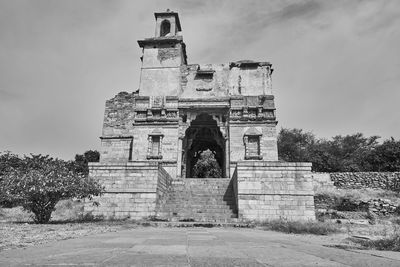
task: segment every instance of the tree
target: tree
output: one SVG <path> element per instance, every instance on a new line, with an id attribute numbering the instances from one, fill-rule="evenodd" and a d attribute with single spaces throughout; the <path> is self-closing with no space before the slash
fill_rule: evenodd
<path id="1" fill-rule="evenodd" d="M 89 150 L 83 153 L 83 155 L 79 154 L 75 154 L 75 160 L 72 164 L 72 168 L 73 168 L 75 172 L 83 174 L 87 176 L 89 172 L 88 163 L 91 162 L 98 162 L 100 158 L 100 154 L 98 151 L 94 150 Z"/>
<path id="2" fill-rule="evenodd" d="M 282 128 L 279 133 L 278 138 L 278 153 L 281 160 L 292 162 L 303 162 L 309 160 L 309 149 L 315 142 L 315 136 L 309 132 L 305 132 L 301 129 L 290 129 Z"/>
<path id="3" fill-rule="evenodd" d="M 194 177 L 197 178 L 218 178 L 222 177 L 222 172 L 220 167 L 216 159 L 215 158 L 214 153 L 210 150 L 208 149 L 200 153 L 199 158 L 195 165 L 194 166 Z"/>
<path id="4" fill-rule="evenodd" d="M 360 133 L 344 136 L 338 135 L 333 137 L 332 140 L 321 139 L 317 139 L 312 133 L 304 132 L 300 129 L 288 129 L 282 128 L 278 136 L 278 146 L 279 158 L 282 160 L 295 162 L 304 161 L 313 162 L 313 171 L 323 172 L 368 171 L 373 169 L 369 160 L 371 152 L 378 146 L 378 136 L 365 137 Z"/>
<path id="5" fill-rule="evenodd" d="M 3 178 L 3 176 L 7 174 L 13 170 L 15 168 L 19 168 L 21 164 L 21 159 L 16 155 L 8 151 L 0 153 L 0 183 Z M 4 191 L 0 189 L 0 206 L 7 207 L 12 207 L 16 205 L 12 202 L 6 200 Z"/>
<path id="6" fill-rule="evenodd" d="M 3 200 L 19 203 L 25 210 L 32 212 L 35 223 L 46 223 L 51 219 L 51 214 L 55 209 L 56 204 L 62 199 L 75 198 L 81 199 L 96 196 L 102 193 L 103 189 L 97 182 L 81 174 L 72 171 L 68 163 L 58 159 L 54 159 L 48 156 L 36 155 L 31 155 L 23 158 L 19 167 L 11 170 L 3 175 L 0 181 L 0 189 L 3 194 Z"/>
<path id="7" fill-rule="evenodd" d="M 16 155 L 8 151 L 4 152 L 0 152 L 0 177 L 10 171 L 11 169 L 19 167 L 21 163 L 21 159 Z"/>
<path id="8" fill-rule="evenodd" d="M 380 145 L 375 148 L 369 155 L 367 160 L 371 167 L 371 171 L 382 171 L 393 172 L 400 171 L 400 140 L 396 141 L 393 137 L 390 139 L 385 141 Z"/>

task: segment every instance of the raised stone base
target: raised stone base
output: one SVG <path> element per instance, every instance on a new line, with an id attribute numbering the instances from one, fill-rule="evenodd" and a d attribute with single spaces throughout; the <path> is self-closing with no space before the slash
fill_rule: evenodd
<path id="1" fill-rule="evenodd" d="M 277 219 L 300 220 L 315 220 L 313 184 L 311 174 L 311 163 L 298 163 L 276 162 L 254 161 L 242 161 L 237 163 L 237 167 L 234 174 L 234 188 L 237 199 L 239 218 L 243 220 L 262 220 Z"/>
<path id="2" fill-rule="evenodd" d="M 125 164 L 105 163 L 91 163 L 89 166 L 89 175 L 96 178 L 105 188 L 105 193 L 85 203 L 85 212 L 89 212 L 96 216 L 100 216 L 109 219 L 122 219 L 126 218 L 135 219 L 140 219 L 155 215 L 156 207 L 164 201 L 164 196 L 171 182 L 171 179 L 164 169 L 156 162 L 130 162 Z"/>

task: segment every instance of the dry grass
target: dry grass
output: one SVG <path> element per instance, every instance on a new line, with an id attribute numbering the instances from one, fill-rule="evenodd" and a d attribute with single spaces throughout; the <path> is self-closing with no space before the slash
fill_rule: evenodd
<path id="1" fill-rule="evenodd" d="M 387 199 L 394 203 L 400 204 L 400 192 L 396 192 L 388 190 L 380 189 L 372 189 L 368 188 L 360 189 L 327 189 L 319 188 L 315 191 L 315 195 L 324 195 L 332 197 L 336 197 L 338 199 L 348 198 L 357 201 L 366 201 L 372 199 Z"/>
<path id="2" fill-rule="evenodd" d="M 60 240 L 75 238 L 83 236 L 113 231 L 139 227 L 138 223 L 134 221 L 129 222 L 123 221 L 84 221 L 93 218 L 84 212 L 82 203 L 78 201 L 66 200 L 57 204 L 56 209 L 52 215 L 52 219 L 49 224 L 34 224 L 30 214 L 19 207 L 7 209 L 8 208 L 0 208 L 0 251 L 2 250 L 25 247 Z"/>
<path id="3" fill-rule="evenodd" d="M 264 221 L 260 225 L 266 230 L 270 230 L 282 232 L 287 233 L 302 234 L 325 235 L 341 232 L 340 226 L 334 223 L 314 221 L 292 221 L 281 219 L 277 220 Z"/>
<path id="4" fill-rule="evenodd" d="M 133 223 L 129 224 L 126 222 L 117 222 L 100 222 L 92 223 L 94 222 L 82 223 L 65 223 L 43 224 L 42 225 L 29 223 L 0 223 L 0 236 L 2 237 L 0 240 L 0 251 L 2 250 L 32 246 L 49 242 L 74 238 L 90 235 L 138 227 L 138 225 Z"/>
<path id="5" fill-rule="evenodd" d="M 64 200 L 59 202 L 56 206 L 56 210 L 52 214 L 50 222 L 73 222 L 92 221 L 96 220 L 88 213 L 84 212 L 84 207 L 82 202 L 78 200 Z M 33 222 L 32 215 L 30 212 L 26 211 L 21 207 L 16 207 L 12 208 L 0 208 L 0 222 L 15 222 L 19 223 L 23 222 L 29 223 Z"/>

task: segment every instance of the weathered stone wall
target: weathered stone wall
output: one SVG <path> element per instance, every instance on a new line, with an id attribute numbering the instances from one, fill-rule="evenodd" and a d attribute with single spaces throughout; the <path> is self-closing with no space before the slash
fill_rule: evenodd
<path id="1" fill-rule="evenodd" d="M 101 143 L 100 158 L 100 162 L 104 163 L 107 162 L 128 162 L 131 158 L 131 154 L 133 137 L 126 136 L 128 137 L 102 137 Z"/>
<path id="2" fill-rule="evenodd" d="M 362 188 L 378 188 L 390 190 L 399 191 L 400 189 L 400 172 L 338 172 L 336 173 L 330 173 L 330 177 L 336 187 L 343 188 L 355 188 L 353 189 Z"/>
<path id="3" fill-rule="evenodd" d="M 383 216 L 394 214 L 396 213 L 399 214 L 399 208 L 398 203 L 393 203 L 389 200 L 385 199 L 372 199 L 368 201 L 368 211 L 371 213 L 378 215 L 385 215 Z"/>
<path id="4" fill-rule="evenodd" d="M 176 162 L 177 158 L 178 134 L 178 126 L 174 125 L 165 127 L 161 127 L 158 125 L 143 125 L 139 126 L 136 126 L 133 135 L 132 158 L 133 161 L 138 161 L 147 160 L 148 150 L 149 141 L 148 140 L 149 135 L 155 130 L 159 130 L 163 135 L 161 143 L 162 155 L 162 160 L 172 161 Z"/>
<path id="5" fill-rule="evenodd" d="M 181 67 L 181 84 L 182 88 L 180 92 L 179 96 L 183 98 L 202 98 L 219 97 L 235 95 L 253 96 L 260 95 L 272 95 L 271 75 L 270 66 L 263 66 L 255 65 L 252 67 L 238 67 L 238 65 L 232 67 L 232 63 L 230 64 L 196 64 L 186 65 Z M 203 76 L 197 74 L 202 71 L 209 71 L 210 75 L 202 77 Z"/>
<path id="6" fill-rule="evenodd" d="M 134 118 L 134 110 L 135 98 L 134 94 L 129 93 L 125 92 L 121 92 L 113 98 L 106 101 L 105 111 L 104 116 L 102 137 L 115 136 L 124 136 L 129 135 L 129 131 L 131 128 L 132 122 Z"/>
<path id="7" fill-rule="evenodd" d="M 119 219 L 123 218 L 140 219 L 146 217 L 155 215 L 157 201 L 163 201 L 164 195 L 168 187 L 170 178 L 166 171 L 161 168 L 157 162 L 131 162 L 124 164 L 117 164 L 91 163 L 89 166 L 89 176 L 97 179 L 105 188 L 105 193 L 99 197 L 95 197 L 92 201 L 85 202 L 85 211 L 90 212 L 95 216 L 102 216 L 109 219 Z M 92 205 L 95 201 L 100 205 Z"/>
<path id="8" fill-rule="evenodd" d="M 331 180 L 330 174 L 328 173 L 313 172 L 312 174 L 312 178 L 313 182 L 314 190 L 321 188 L 328 189 L 335 189 L 334 184 Z"/>
<path id="9" fill-rule="evenodd" d="M 142 96 L 177 96 L 180 90 L 180 80 L 181 72 L 180 67 L 184 62 L 183 44 L 179 43 L 172 44 L 157 44 L 155 47 L 154 44 L 144 45 L 143 50 L 141 75 L 139 89 L 140 87 L 139 94 Z"/>
<path id="10" fill-rule="evenodd" d="M 285 218 L 291 220 L 315 220 L 314 203 L 314 195 L 311 174 L 311 163 L 290 163 L 276 162 L 254 161 L 242 161 L 237 163 L 237 190 L 239 218 L 251 220 L 261 220 Z"/>
<path id="11" fill-rule="evenodd" d="M 232 95 L 271 95 L 272 91 L 270 66 L 263 66 L 241 67 L 235 66 L 230 69 L 228 85 L 229 85 L 229 93 Z"/>
<path id="12" fill-rule="evenodd" d="M 220 97 L 224 97 L 228 96 L 228 89 L 227 82 L 229 74 L 229 67 L 225 64 L 206 64 L 202 65 L 196 64 L 184 66 L 181 69 L 181 82 L 182 88 L 179 96 L 182 98 L 205 98 Z M 202 76 L 198 74 L 198 70 L 202 70 L 204 71 L 209 70 L 210 74 L 206 76 Z"/>
<path id="13" fill-rule="evenodd" d="M 180 89 L 180 71 L 179 67 L 171 67 L 169 68 L 154 68 L 142 69 L 141 74 L 140 87 L 140 91 L 141 95 L 154 96 L 160 95 L 169 96 L 177 96 Z"/>
<path id="14" fill-rule="evenodd" d="M 269 161 L 278 161 L 278 156 L 276 138 L 276 129 L 274 124 L 258 124 L 244 123 L 242 124 L 230 124 L 229 128 L 230 136 L 230 149 L 231 153 L 230 157 L 231 161 L 236 162 L 245 159 L 245 151 L 244 136 L 247 130 L 252 127 L 262 133 L 260 140 L 260 148 L 261 152 L 262 160 Z"/>

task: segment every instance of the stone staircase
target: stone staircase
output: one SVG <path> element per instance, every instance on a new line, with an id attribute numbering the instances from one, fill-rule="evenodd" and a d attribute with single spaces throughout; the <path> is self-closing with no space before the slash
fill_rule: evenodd
<path id="1" fill-rule="evenodd" d="M 209 222 L 228 223 L 237 221 L 237 209 L 232 185 L 230 179 L 222 178 L 188 178 L 172 182 L 169 194 L 164 205 L 160 206 L 157 214 L 157 218 L 164 220 L 179 222 Z"/>

